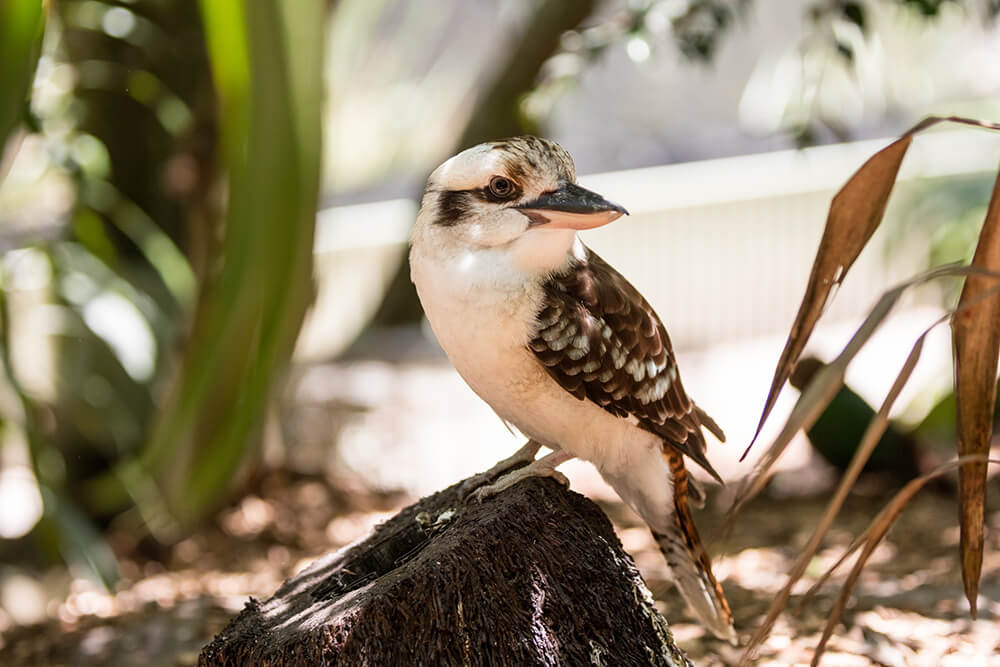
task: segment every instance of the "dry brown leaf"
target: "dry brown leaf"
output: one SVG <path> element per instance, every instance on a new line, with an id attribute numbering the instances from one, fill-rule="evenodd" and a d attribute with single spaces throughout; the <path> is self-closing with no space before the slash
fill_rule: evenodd
<path id="1" fill-rule="evenodd" d="M 912 480 L 897 493 L 890 502 L 868 526 L 859 539 L 864 541 L 864 547 L 845 582 L 827 622 L 820 640 L 815 650 L 810 667 L 818 667 L 828 641 L 841 618 L 847 602 L 868 559 L 913 496 L 929 481 L 957 467 L 961 470 L 973 464 L 980 464 L 985 467 L 991 462 L 1000 464 L 1000 461 L 992 461 L 981 455 L 974 455 L 960 458 L 940 465 L 932 471 Z M 836 568 L 854 549 L 852 545 L 848 552 L 830 571 Z"/>
<path id="2" fill-rule="evenodd" d="M 920 356 L 926 337 L 933 328 L 1000 293 L 1000 273 L 976 267 L 946 266 L 930 270 L 901 284 L 884 294 L 838 358 L 818 373 L 798 400 L 807 405 L 800 411 L 798 404 L 778 439 L 769 449 L 768 454 L 779 444 L 783 450 L 782 438 L 790 436 L 806 423 L 794 414 L 807 415 L 822 411 L 842 384 L 844 373 L 849 362 L 885 318 L 903 293 L 909 288 L 940 277 L 961 275 L 972 276 L 993 282 L 984 291 L 936 321 L 918 337 L 878 412 L 869 424 L 850 464 L 808 543 L 801 551 L 792 567 L 785 585 L 775 598 L 764 619 L 745 648 L 739 664 L 750 665 L 755 653 L 769 634 L 774 623 L 786 607 L 793 587 L 801 577 L 833 522 L 847 495 L 887 427 L 889 412 L 912 373 Z M 727 518 L 727 525 L 732 525 L 736 513 L 763 485 L 767 469 L 755 469 L 756 478 L 743 485 L 737 498 Z M 849 548 L 849 554 L 861 544 L 859 540 Z M 798 422 L 798 427 L 790 430 L 789 423 Z M 807 598 L 818 588 L 818 584 L 807 594 Z M 846 554 L 830 571 L 846 558 Z M 833 366 L 833 371 L 823 374 Z M 822 385 L 813 392 L 815 385 Z M 771 463 L 778 457 L 774 454 Z M 883 513 L 891 509 L 891 504 Z"/>
<path id="3" fill-rule="evenodd" d="M 905 292 L 912 287 L 945 276 L 967 275 L 972 271 L 967 267 L 949 265 L 924 272 L 894 287 L 883 294 L 840 354 L 818 372 L 806 389 L 801 394 L 781 431 L 740 485 L 728 514 L 727 524 L 731 523 L 737 513 L 765 487 L 771 469 L 799 429 L 808 430 L 834 397 L 842 385 L 844 374 L 850 363 L 879 327 Z"/>
<path id="4" fill-rule="evenodd" d="M 814 260 L 804 296 L 777 366 L 754 438 L 756 438 L 775 403 L 781 389 L 788 378 L 826 304 L 832 288 L 840 283 L 880 223 L 899 168 L 912 139 L 912 135 L 907 133 L 869 159 L 851 178 L 833 198 L 822 238 Z"/>
<path id="5" fill-rule="evenodd" d="M 1000 131 L 1000 124 L 958 117 L 927 117 L 896 140 L 867 161 L 834 197 L 803 299 L 778 363 L 754 437 L 743 456 L 747 455 L 801 354 L 825 306 L 833 287 L 840 283 L 880 223 L 899 168 L 913 134 L 945 120 Z M 1000 202 L 1000 176 L 981 237 L 982 261 L 975 267 L 943 267 L 929 271 L 885 293 L 840 356 L 818 374 L 802 394 L 778 437 L 740 488 L 726 522 L 731 528 L 736 512 L 765 485 L 768 471 L 799 428 L 809 428 L 842 385 L 846 366 L 881 323 L 907 287 L 944 275 L 976 275 L 976 283 L 992 281 L 961 301 L 955 312 L 962 316 L 977 304 L 997 302 L 996 317 L 988 319 L 995 334 L 1000 337 L 1000 296 L 996 295 L 996 280 L 1000 275 Z M 844 497 L 886 427 L 888 411 L 909 377 L 920 353 L 926 331 L 917 341 L 878 414 L 870 424 L 838 492 L 810 542 L 794 566 L 791 576 L 741 657 L 741 664 L 748 664 L 787 603 L 792 586 L 799 579 L 842 502 Z M 976 589 L 982 554 L 983 495 L 978 500 L 970 493 L 970 511 L 979 510 L 979 560 L 976 566 Z M 994 391 L 998 343 L 992 345 L 991 384 Z M 816 663 L 836 621 L 832 621 L 817 653 Z M 867 549 L 856 568 L 859 572 L 874 545 Z M 972 342 L 974 350 L 990 348 L 989 344 Z M 979 463 L 984 483 L 986 463 Z M 981 383 L 984 372 L 973 376 Z M 966 563 L 963 541 L 963 569 Z"/>
<path id="6" fill-rule="evenodd" d="M 923 333 L 914 344 L 901 370 L 878 412 L 869 424 L 847 470 L 844 475 L 833 498 L 827 506 L 809 541 L 799 554 L 785 584 L 772 603 L 764 620 L 755 632 L 741 657 L 740 665 L 751 665 L 757 649 L 769 635 L 774 623 L 786 607 L 793 587 L 800 579 L 837 515 L 850 490 L 888 425 L 888 415 L 899 394 L 909 379 L 922 351 L 923 344 L 930 329 L 947 319 L 943 318 Z M 821 379 L 818 374 L 812 384 L 816 384 Z M 901 294 L 903 287 L 892 290 Z M 834 386 L 839 389 L 841 381 Z M 840 371 L 841 379 L 844 372 Z"/>
<path id="7" fill-rule="evenodd" d="M 959 456 L 988 453 L 992 436 L 998 359 L 1000 351 L 1000 294 L 981 299 L 996 283 L 989 276 L 969 275 L 966 280 L 959 302 L 960 311 L 951 319 L 955 362 L 956 419 L 958 435 L 957 450 Z M 983 558 L 987 467 L 986 462 L 975 462 L 959 469 L 960 548 L 963 583 L 973 619 L 977 614 L 977 598 Z M 1000 176 L 998 176 L 972 262 L 972 266 L 989 271 L 1000 271 Z"/>
<path id="8" fill-rule="evenodd" d="M 880 223 L 900 165 L 915 133 L 944 121 L 964 124 L 996 130 L 1000 129 L 1000 125 L 979 120 L 957 117 L 928 117 L 903 134 L 900 138 L 874 155 L 855 173 L 835 196 L 831 204 L 826 224 L 802 301 L 776 368 L 754 437 L 743 456 L 745 457 L 759 433 L 823 311 L 833 287 L 841 283 L 852 265 Z"/>

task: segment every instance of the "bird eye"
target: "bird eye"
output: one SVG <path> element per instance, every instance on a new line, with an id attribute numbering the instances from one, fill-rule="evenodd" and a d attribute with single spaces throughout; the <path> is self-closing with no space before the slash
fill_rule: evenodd
<path id="1" fill-rule="evenodd" d="M 502 198 L 510 197 L 514 192 L 515 188 L 512 181 L 502 176 L 495 176 L 490 180 L 489 187 L 490 191 L 496 196 Z"/>

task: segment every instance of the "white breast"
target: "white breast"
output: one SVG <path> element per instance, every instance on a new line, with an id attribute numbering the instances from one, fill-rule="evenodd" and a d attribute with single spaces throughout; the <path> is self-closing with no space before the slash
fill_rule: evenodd
<path id="1" fill-rule="evenodd" d="M 486 249 L 464 252 L 452 257 L 427 257 L 416 246 L 411 254 L 411 273 L 427 318 L 439 342 L 460 374 L 475 391 L 506 419 L 512 418 L 501 409 L 501 405 L 530 392 L 543 369 L 524 364 L 511 364 L 512 359 L 527 359 L 527 344 L 535 331 L 535 317 L 540 307 L 541 286 L 505 266 L 500 251 Z"/>
<path id="2" fill-rule="evenodd" d="M 455 368 L 472 389 L 504 419 L 516 426 L 522 433 L 550 447 L 565 450 L 596 465 L 603 473 L 614 474 L 659 451 L 659 439 L 588 401 L 578 399 L 555 382 L 527 346 L 536 329 L 535 318 L 540 309 L 543 295 L 540 282 L 504 264 L 505 259 L 494 250 L 472 251 L 452 257 L 428 257 L 422 248 L 415 247 L 411 254 L 411 273 L 430 325 Z"/>

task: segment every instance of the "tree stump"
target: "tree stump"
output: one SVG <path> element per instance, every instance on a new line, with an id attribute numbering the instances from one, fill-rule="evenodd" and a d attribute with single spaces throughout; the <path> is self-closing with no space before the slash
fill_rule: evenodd
<path id="1" fill-rule="evenodd" d="M 382 666 L 425 665 L 623 665 L 690 666 L 690 661 L 675 644 L 666 622 L 652 605 L 652 599 L 633 562 L 623 549 L 608 519 L 594 503 L 548 479 L 531 478 L 481 503 L 463 500 L 459 484 L 418 501 L 375 529 L 366 539 L 325 556 L 284 583 L 267 602 L 251 599 L 238 616 L 201 652 L 198 665 L 359 665 Z"/>

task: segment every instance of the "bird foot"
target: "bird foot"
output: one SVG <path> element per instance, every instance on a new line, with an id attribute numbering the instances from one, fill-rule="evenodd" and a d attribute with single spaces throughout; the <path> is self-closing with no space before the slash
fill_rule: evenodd
<path id="1" fill-rule="evenodd" d="M 503 475 L 496 481 L 491 484 L 477 488 L 471 495 L 471 499 L 476 502 L 481 502 L 496 495 L 523 480 L 533 477 L 551 477 L 564 486 L 569 488 L 569 480 L 565 475 L 555 469 L 555 467 L 571 457 L 560 452 L 555 453 L 534 461 L 528 465 Z"/>
<path id="2" fill-rule="evenodd" d="M 501 475 L 520 465 L 532 462 L 540 447 L 538 443 L 530 440 L 512 455 L 500 461 L 488 470 L 474 475 L 465 480 L 459 487 L 459 497 L 463 500 L 479 488 L 487 484 Z"/>

